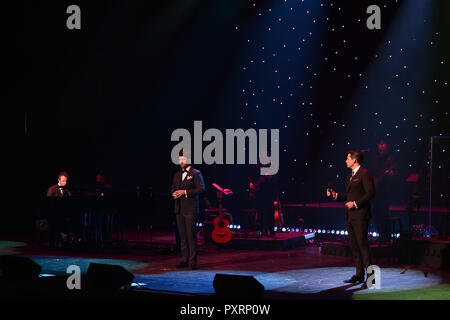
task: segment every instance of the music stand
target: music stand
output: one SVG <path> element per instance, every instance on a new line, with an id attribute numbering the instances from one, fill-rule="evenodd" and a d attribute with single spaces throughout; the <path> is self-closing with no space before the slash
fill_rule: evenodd
<path id="1" fill-rule="evenodd" d="M 219 192 L 220 192 L 226 195 L 231 195 L 234 193 L 229 189 L 224 189 L 220 187 L 220 186 L 215 183 L 212 183 L 212 184 L 218 191 Z"/>
<path id="2" fill-rule="evenodd" d="M 212 183 L 212 185 L 216 188 L 217 192 L 218 206 L 220 211 L 221 210 L 223 209 L 222 204 L 222 200 L 224 195 L 229 196 L 229 195 L 233 195 L 233 192 L 229 189 L 225 189 L 216 184 L 217 183 Z"/>

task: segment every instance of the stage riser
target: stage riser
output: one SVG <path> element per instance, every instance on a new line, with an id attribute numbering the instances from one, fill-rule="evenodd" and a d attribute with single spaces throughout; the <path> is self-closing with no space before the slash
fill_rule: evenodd
<path id="1" fill-rule="evenodd" d="M 294 237 L 289 239 L 277 240 L 276 239 L 272 240 L 245 239 L 235 239 L 230 242 L 227 246 L 231 248 L 237 249 L 250 250 L 286 250 L 306 245 L 306 240 L 304 236 Z"/>
<path id="2" fill-rule="evenodd" d="M 343 208 L 318 207 L 294 206 L 287 206 L 283 208 L 284 219 L 286 227 L 300 227 L 298 220 L 303 219 L 304 223 L 303 228 L 313 229 L 338 230 L 346 230 L 345 214 Z M 407 211 L 394 210 L 395 208 L 390 210 L 389 214 L 391 218 L 400 218 L 402 226 L 402 231 L 410 229 L 410 219 Z M 414 211 L 412 218 L 412 224 L 427 226 L 429 217 L 428 212 L 422 211 Z M 435 212 L 432 216 L 433 225 L 439 226 L 445 224 L 445 213 Z M 374 220 L 374 213 L 369 223 L 369 232 L 378 232 Z M 399 227 L 396 224 L 396 229 Z"/>
<path id="3" fill-rule="evenodd" d="M 401 252 L 400 261 L 405 264 L 410 264 L 422 266 L 433 269 L 437 269 L 450 270 L 450 241 L 434 241 L 412 240 L 403 240 L 401 243 Z"/>

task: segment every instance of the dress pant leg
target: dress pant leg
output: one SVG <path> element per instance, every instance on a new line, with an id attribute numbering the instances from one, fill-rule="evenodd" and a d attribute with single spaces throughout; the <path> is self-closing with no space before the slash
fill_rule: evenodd
<path id="1" fill-rule="evenodd" d="M 189 263 L 191 266 L 196 265 L 197 261 L 197 253 L 196 248 L 197 244 L 196 229 L 195 225 L 196 217 L 193 213 L 192 215 L 188 215 L 184 216 L 185 220 L 186 236 L 188 242 L 189 256 Z"/>
<path id="2" fill-rule="evenodd" d="M 180 213 L 181 214 L 176 214 L 176 220 L 178 232 L 180 240 L 180 248 L 182 256 L 182 262 L 183 262 L 187 263 L 188 261 L 189 254 L 187 245 L 186 236 L 186 228 L 185 217 Z"/>
<path id="3" fill-rule="evenodd" d="M 362 260 L 362 264 L 364 268 L 362 273 L 364 276 L 366 268 L 371 265 L 370 250 L 368 240 L 368 225 L 369 219 L 359 217 L 352 222 L 352 223 L 357 244 Z"/>
<path id="4" fill-rule="evenodd" d="M 357 233 L 356 231 L 353 223 L 354 223 L 353 219 L 349 217 L 346 222 L 347 224 L 348 237 L 349 243 L 354 261 L 356 269 L 356 276 L 362 278 L 365 274 L 362 262 L 362 259 L 357 240 Z"/>

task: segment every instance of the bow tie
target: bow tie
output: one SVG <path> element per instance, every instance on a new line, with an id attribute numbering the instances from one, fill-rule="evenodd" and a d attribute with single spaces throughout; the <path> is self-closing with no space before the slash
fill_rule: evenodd
<path id="1" fill-rule="evenodd" d="M 184 169 L 183 168 L 182 173 L 186 173 L 185 172 L 187 173 L 188 171 Z"/>

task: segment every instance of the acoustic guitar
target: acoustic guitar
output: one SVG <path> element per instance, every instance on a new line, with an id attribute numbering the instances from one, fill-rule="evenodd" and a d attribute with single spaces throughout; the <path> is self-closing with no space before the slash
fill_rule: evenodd
<path id="1" fill-rule="evenodd" d="M 282 206 L 279 200 L 275 200 L 274 203 L 275 210 L 274 211 L 274 225 L 280 227 L 284 226 L 284 216 L 282 210 Z"/>
<path id="2" fill-rule="evenodd" d="M 214 242 L 219 243 L 226 243 L 230 241 L 232 237 L 232 233 L 230 229 L 228 228 L 229 222 L 228 220 L 224 219 L 223 218 L 223 209 L 222 204 L 223 192 L 221 191 L 217 191 L 218 202 L 219 204 L 218 208 L 219 214 L 213 221 L 214 226 L 214 230 L 212 232 L 212 238 Z"/>

